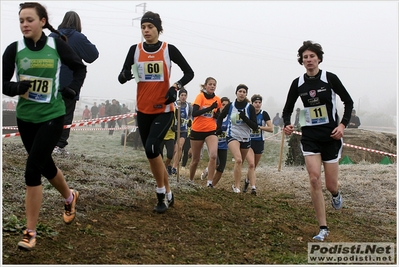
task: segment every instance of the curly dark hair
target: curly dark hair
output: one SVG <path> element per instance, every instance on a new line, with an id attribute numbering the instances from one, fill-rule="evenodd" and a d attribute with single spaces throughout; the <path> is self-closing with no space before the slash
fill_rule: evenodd
<path id="1" fill-rule="evenodd" d="M 317 53 L 316 54 L 320 60 L 319 64 L 320 63 L 323 61 L 323 55 L 324 53 L 320 44 L 312 42 L 313 41 L 307 40 L 309 41 L 304 41 L 302 46 L 298 49 L 298 53 L 297 55 L 298 61 L 300 65 L 303 65 L 303 56 L 302 58 L 303 53 L 307 50 L 309 50 L 315 53 Z"/>

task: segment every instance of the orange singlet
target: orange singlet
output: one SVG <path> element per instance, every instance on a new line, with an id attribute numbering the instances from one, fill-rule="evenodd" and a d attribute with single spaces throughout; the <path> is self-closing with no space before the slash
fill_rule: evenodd
<path id="1" fill-rule="evenodd" d="M 168 47 L 166 42 L 163 42 L 159 50 L 155 52 L 148 52 L 143 49 L 142 43 L 138 43 L 134 56 L 134 61 L 137 68 L 139 79 L 137 86 L 137 111 L 147 114 L 156 114 L 174 111 L 174 107 L 173 103 L 166 105 L 163 103 L 166 101 L 165 97 L 170 86 L 169 82 L 171 70 L 171 61 L 169 55 Z"/>
<path id="2" fill-rule="evenodd" d="M 211 111 L 203 114 L 199 116 L 194 117 L 194 120 L 192 126 L 192 130 L 196 132 L 206 132 L 215 131 L 217 127 L 217 124 L 215 118 L 213 118 L 213 112 L 214 110 Z M 196 98 L 194 102 L 193 101 L 193 105 L 197 105 L 202 109 L 210 107 L 216 100 L 219 108 L 221 107 L 221 101 L 219 97 L 215 95 L 212 99 L 209 99 L 205 98 L 204 94 L 202 91 Z"/>

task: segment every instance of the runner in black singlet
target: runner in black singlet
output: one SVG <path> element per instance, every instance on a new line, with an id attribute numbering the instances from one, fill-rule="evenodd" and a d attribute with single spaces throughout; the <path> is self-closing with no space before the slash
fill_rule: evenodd
<path id="1" fill-rule="evenodd" d="M 284 122 L 284 134 L 291 135 L 295 127 L 291 124 L 290 120 L 297 98 L 300 97 L 305 108 L 300 111 L 300 124 L 302 128 L 301 147 L 310 181 L 310 190 L 312 199 L 320 229 L 318 234 L 312 238 L 321 242 L 327 237 L 329 232 L 327 227 L 325 205 L 322 188 L 321 173 L 321 165 L 323 164 L 325 176 L 326 189 L 332 193 L 332 204 L 335 209 L 340 209 L 342 206 L 342 198 L 338 187 L 338 162 L 342 152 L 344 130 L 349 122 L 353 105 L 353 100 L 339 79 L 335 74 L 319 69 L 319 65 L 323 60 L 323 53 L 322 48 L 319 44 L 308 41 L 304 41 L 302 46 L 298 49 L 298 62 L 305 67 L 306 73 L 293 81 L 291 85 L 283 111 L 282 115 Z M 344 105 L 344 112 L 340 122 L 336 108 L 336 97 L 339 96 Z"/>

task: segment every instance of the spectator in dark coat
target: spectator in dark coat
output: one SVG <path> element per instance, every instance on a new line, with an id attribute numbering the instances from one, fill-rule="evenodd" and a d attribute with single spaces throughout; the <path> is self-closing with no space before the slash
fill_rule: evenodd
<path id="1" fill-rule="evenodd" d="M 105 112 L 105 103 L 101 103 L 99 110 L 99 115 L 98 113 L 99 118 L 103 118 L 106 117 Z M 101 124 L 101 128 L 105 128 L 105 122 L 102 121 Z"/>
<path id="2" fill-rule="evenodd" d="M 348 128 L 357 128 L 361 125 L 360 120 L 360 119 L 356 114 L 356 112 L 353 108 L 351 115 L 350 121 L 347 127 Z"/>
<path id="3" fill-rule="evenodd" d="M 128 109 L 128 107 L 124 104 L 122 104 L 121 113 L 122 114 L 127 114 L 132 110 Z M 127 126 L 127 118 L 124 118 L 123 121 L 126 126 Z"/>
<path id="4" fill-rule="evenodd" d="M 116 100 L 117 99 L 113 99 L 112 102 L 112 104 L 107 107 L 106 108 L 106 116 L 114 116 L 119 115 L 121 114 L 121 110 L 119 105 Z M 109 133 L 109 135 L 113 135 L 114 129 L 116 125 L 116 120 L 114 119 L 108 121 L 108 128 L 110 128 Z"/>
<path id="5" fill-rule="evenodd" d="M 63 35 L 67 36 L 68 40 L 68 43 L 80 58 L 87 63 L 92 63 L 99 57 L 99 53 L 95 45 L 90 42 L 85 35 L 81 33 L 82 29 L 80 17 L 75 11 L 67 11 L 61 23 L 58 28 L 58 31 Z M 70 99 L 63 97 L 66 109 L 66 113 L 64 119 L 64 125 L 68 125 L 72 124 L 76 103 L 79 99 L 79 94 L 77 94 L 74 99 Z M 60 78 L 60 88 L 63 88 L 69 85 L 73 79 L 73 72 L 66 66 L 62 63 Z M 64 147 L 68 145 L 67 139 L 69 138 L 70 128 L 65 128 L 58 143 L 54 150 L 55 153 L 63 153 L 68 154 Z M 48 36 L 57 38 L 59 35 L 55 33 L 52 33 Z"/>

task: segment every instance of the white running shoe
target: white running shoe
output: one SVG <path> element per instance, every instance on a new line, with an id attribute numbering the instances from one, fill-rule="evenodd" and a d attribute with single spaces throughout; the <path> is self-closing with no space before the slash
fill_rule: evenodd
<path id="1" fill-rule="evenodd" d="M 233 183 L 232 188 L 234 193 L 240 193 L 240 189 L 235 187 Z"/>
<path id="2" fill-rule="evenodd" d="M 324 241 L 324 239 L 328 237 L 329 233 L 330 232 L 326 229 L 320 229 L 320 230 L 319 234 L 313 237 L 314 240 L 323 241 Z"/>
<path id="3" fill-rule="evenodd" d="M 201 180 L 203 180 L 207 178 L 208 174 L 208 168 L 206 168 L 201 174 Z"/>
<path id="4" fill-rule="evenodd" d="M 342 208 L 342 197 L 340 192 L 337 193 L 339 194 L 335 197 L 332 197 L 332 205 L 334 208 L 334 209 L 338 210 Z"/>
<path id="5" fill-rule="evenodd" d="M 53 149 L 53 154 L 68 155 L 70 154 L 65 148 L 61 148 L 57 146 Z"/>

